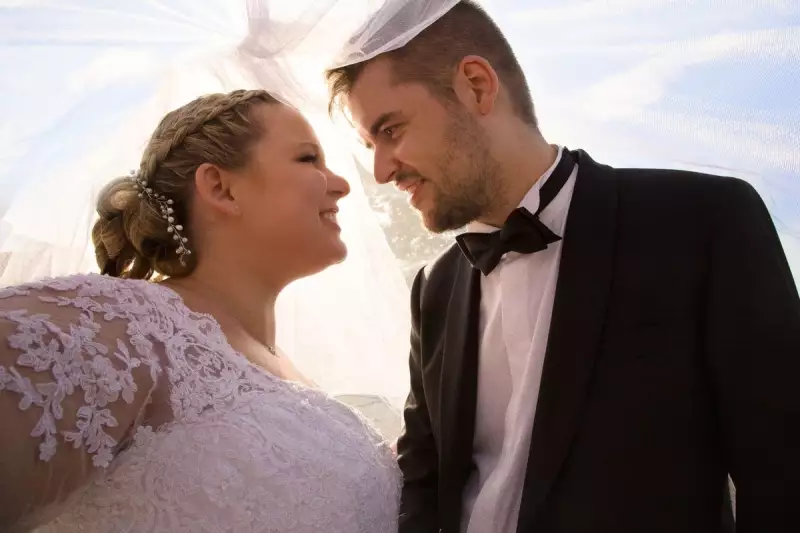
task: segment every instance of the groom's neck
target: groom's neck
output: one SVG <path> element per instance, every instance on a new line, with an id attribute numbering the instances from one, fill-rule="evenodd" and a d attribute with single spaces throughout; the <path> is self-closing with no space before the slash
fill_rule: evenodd
<path id="1" fill-rule="evenodd" d="M 496 157 L 500 163 L 498 195 L 495 199 L 491 215 L 487 217 L 492 219 L 482 221 L 498 227 L 502 225 L 513 210 L 518 207 L 520 203 L 528 192 L 554 162 L 557 156 L 558 150 L 556 146 L 548 144 L 539 131 L 531 128 L 510 132 L 509 142 L 500 144 L 500 152 Z"/>

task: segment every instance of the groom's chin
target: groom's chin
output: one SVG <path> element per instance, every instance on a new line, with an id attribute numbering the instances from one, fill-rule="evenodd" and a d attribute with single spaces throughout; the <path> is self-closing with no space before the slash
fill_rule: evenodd
<path id="1" fill-rule="evenodd" d="M 418 216 L 423 227 L 428 231 L 434 233 L 440 233 L 438 216 L 434 209 L 429 208 L 425 209 L 425 208 L 412 207 Z"/>
<path id="2" fill-rule="evenodd" d="M 441 230 L 437 220 L 424 212 L 418 211 L 422 225 L 429 232 L 438 234 L 443 232 L 445 230 Z"/>
<path id="3" fill-rule="evenodd" d="M 464 224 L 458 225 L 454 225 L 454 221 L 433 210 L 427 212 L 423 212 L 418 210 L 418 211 L 423 227 L 428 231 L 435 234 L 441 234 L 463 227 Z"/>

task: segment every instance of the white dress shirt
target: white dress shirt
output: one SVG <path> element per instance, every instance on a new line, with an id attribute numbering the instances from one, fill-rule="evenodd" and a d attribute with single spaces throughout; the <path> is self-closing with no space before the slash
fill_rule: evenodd
<path id="1" fill-rule="evenodd" d="M 473 456 L 477 468 L 464 490 L 462 530 L 468 533 L 515 533 L 516 529 L 543 366 L 550 325 L 562 245 L 561 240 L 541 252 L 524 255 L 511 252 L 505 255 L 495 270 L 481 278 L 478 385 Z M 577 165 L 568 180 L 553 200 L 539 215 L 540 220 L 559 236 L 563 237 L 577 172 Z M 520 205 L 534 214 L 538 210 L 540 190 L 561 158 L 563 147 L 559 147 L 555 161 L 524 197 Z M 467 229 L 471 232 L 493 232 L 499 229 L 474 222 Z"/>

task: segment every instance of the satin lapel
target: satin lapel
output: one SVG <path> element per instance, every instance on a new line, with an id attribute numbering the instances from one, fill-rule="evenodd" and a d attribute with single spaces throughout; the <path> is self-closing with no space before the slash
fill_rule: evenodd
<path id="1" fill-rule="evenodd" d="M 551 324 L 532 437 L 518 525 L 518 532 L 534 531 L 536 514 L 542 507 L 566 458 L 579 421 L 599 347 L 613 272 L 613 257 L 617 203 L 616 183 L 611 168 L 596 164 L 584 151 L 571 152 L 580 166 L 574 190 L 565 231 Z"/>
<path id="2" fill-rule="evenodd" d="M 440 387 L 441 395 L 439 415 L 441 426 L 440 480 L 440 509 L 443 513 L 442 520 L 457 528 L 460 517 L 463 488 L 473 467 L 472 456 L 477 391 L 479 310 L 480 298 L 480 272 L 472 267 L 465 258 L 459 258 L 454 276 L 454 284 L 447 310 Z M 451 530 L 443 526 L 444 531 Z"/>

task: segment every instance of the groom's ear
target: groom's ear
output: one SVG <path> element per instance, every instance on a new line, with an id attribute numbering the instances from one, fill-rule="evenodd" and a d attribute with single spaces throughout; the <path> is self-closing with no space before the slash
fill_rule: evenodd
<path id="1" fill-rule="evenodd" d="M 489 62 L 483 57 L 475 55 L 470 55 L 463 58 L 459 64 L 453 80 L 453 89 L 461 102 L 469 109 L 479 115 L 488 115 L 494 110 L 500 89 L 500 83 L 496 72 Z"/>

